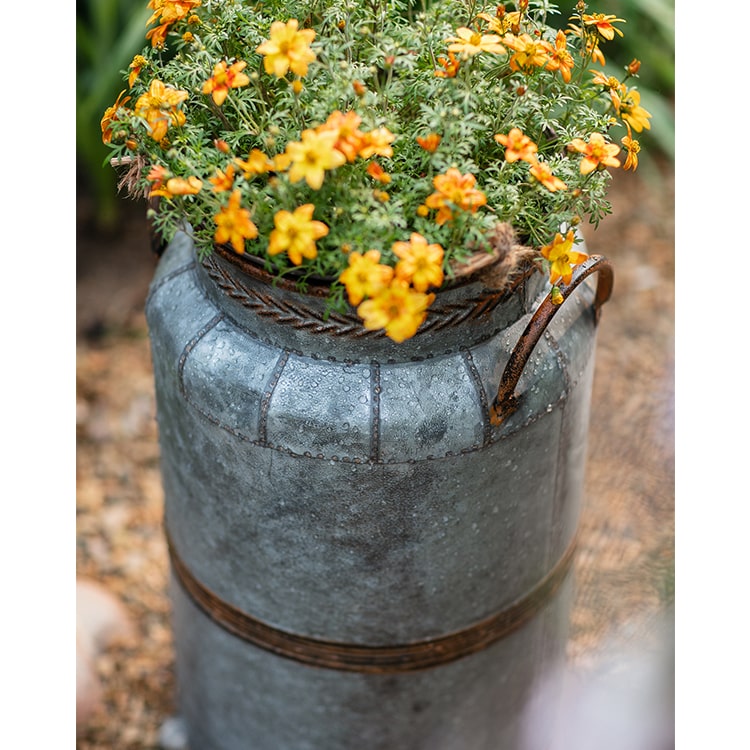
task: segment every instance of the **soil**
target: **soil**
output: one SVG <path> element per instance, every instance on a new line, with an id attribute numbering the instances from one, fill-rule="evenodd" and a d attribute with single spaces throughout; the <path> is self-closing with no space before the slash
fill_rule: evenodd
<path id="1" fill-rule="evenodd" d="M 100 652 L 94 664 L 103 689 L 102 709 L 84 726 L 76 744 L 79 750 L 142 750 L 158 747 L 159 727 L 175 713 L 173 659 L 167 590 L 168 561 L 162 530 L 162 499 L 150 351 L 143 306 L 154 265 L 143 205 L 123 200 L 121 223 L 111 233 L 92 230 L 91 202 L 83 191 L 78 198 L 77 303 L 77 576 L 99 582 L 124 604 L 137 633 Z M 607 255 L 615 267 L 614 297 L 603 308 L 597 343 L 586 480 L 586 500 L 580 526 L 580 543 L 575 565 L 577 589 L 569 648 L 571 663 L 585 666 L 614 632 L 631 641 L 650 636 L 662 616 L 671 617 L 674 587 L 674 179 L 671 164 L 650 173 L 615 173 L 611 194 L 613 213 L 596 230 L 583 226 L 589 252 Z"/>

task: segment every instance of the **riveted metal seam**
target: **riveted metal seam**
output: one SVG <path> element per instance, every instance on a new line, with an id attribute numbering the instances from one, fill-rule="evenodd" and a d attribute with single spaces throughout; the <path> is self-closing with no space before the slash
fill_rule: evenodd
<path id="1" fill-rule="evenodd" d="M 185 365 L 190 354 L 194 348 L 206 335 L 211 330 L 222 321 L 224 317 L 223 313 L 218 313 L 193 336 L 184 347 L 178 361 L 178 381 L 180 392 L 184 399 L 192 404 L 193 403 L 188 394 L 184 379 L 184 371 Z M 213 417 L 212 421 L 218 424 L 218 420 Z"/>
<path id="2" fill-rule="evenodd" d="M 267 444 L 267 428 L 268 414 L 272 397 L 275 390 L 278 384 L 282 373 L 289 359 L 290 354 L 289 350 L 284 349 L 281 353 L 276 362 L 262 397 L 260 406 L 259 423 L 259 437 L 257 444 L 264 446 Z"/>
<path id="3" fill-rule="evenodd" d="M 461 355 L 470 375 L 479 399 L 482 418 L 483 439 L 482 446 L 485 447 L 490 444 L 492 436 L 492 427 L 490 419 L 490 414 L 488 398 L 470 349 L 466 348 L 461 350 Z"/>
<path id="4" fill-rule="evenodd" d="M 171 281 L 175 278 L 183 274 L 188 271 L 196 269 L 196 261 L 191 261 L 186 264 L 175 269 L 168 273 L 153 284 L 150 288 L 144 304 L 144 308 L 148 307 L 152 299 L 155 295 L 163 286 Z"/>

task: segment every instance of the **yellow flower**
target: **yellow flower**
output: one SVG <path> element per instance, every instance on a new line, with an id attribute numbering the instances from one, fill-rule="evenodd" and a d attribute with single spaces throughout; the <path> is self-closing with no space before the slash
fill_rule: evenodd
<path id="1" fill-rule="evenodd" d="M 549 58 L 544 45 L 541 40 L 532 38 L 529 34 L 525 33 L 519 36 L 506 35 L 503 40 L 506 45 L 515 51 L 509 62 L 511 70 L 515 71 L 519 71 L 529 74 L 535 67 L 544 67 L 547 63 Z"/>
<path id="2" fill-rule="evenodd" d="M 299 22 L 295 19 L 291 19 L 285 24 L 278 20 L 271 25 L 270 39 L 257 46 L 256 52 L 264 56 L 264 69 L 269 74 L 273 74 L 282 79 L 290 71 L 303 78 L 307 73 L 309 63 L 314 61 L 317 57 L 310 47 L 315 35 L 315 31 L 311 29 L 299 30 Z"/>
<path id="3" fill-rule="evenodd" d="M 621 140 L 627 154 L 623 169 L 626 170 L 631 169 L 635 171 L 638 165 L 638 154 L 640 151 L 640 145 L 638 140 L 632 138 L 630 134 L 626 135 Z"/>
<path id="4" fill-rule="evenodd" d="M 398 241 L 393 244 L 392 249 L 395 255 L 400 259 L 395 268 L 396 277 L 400 279 L 411 283 L 418 292 L 425 292 L 430 286 L 439 287 L 443 282 L 444 276 L 442 266 L 444 251 L 440 244 L 428 244 L 427 240 L 419 233 L 412 232 L 409 242 Z"/>
<path id="5" fill-rule="evenodd" d="M 237 61 L 228 68 L 226 62 L 222 61 L 214 66 L 212 75 L 208 80 L 204 82 L 202 89 L 202 94 L 211 94 L 214 102 L 217 106 L 221 106 L 227 97 L 230 88 L 236 88 L 248 85 L 250 81 L 249 77 L 241 71 L 248 65 L 245 61 Z"/>
<path id="6" fill-rule="evenodd" d="M 212 183 L 214 192 L 224 192 L 232 189 L 234 180 L 234 166 L 229 164 L 224 172 L 220 168 L 216 168 L 215 177 L 209 178 L 209 182 Z"/>
<path id="7" fill-rule="evenodd" d="M 504 6 L 500 5 L 497 11 L 498 15 L 493 17 L 486 13 L 480 13 L 476 15 L 486 21 L 491 31 L 503 35 L 509 32 L 518 33 L 522 13 L 517 11 L 509 13 L 505 11 Z"/>
<path id="8" fill-rule="evenodd" d="M 618 18 L 614 15 L 607 15 L 600 13 L 594 14 L 584 14 L 582 18 L 584 25 L 589 29 L 595 30 L 602 38 L 611 41 L 614 37 L 615 33 L 622 37 L 624 32 L 617 28 L 612 23 L 621 22 L 626 22 L 625 19 Z"/>
<path id="9" fill-rule="evenodd" d="M 164 185 L 155 186 L 149 193 L 149 197 L 156 196 L 160 196 L 169 199 L 177 195 L 194 195 L 199 193 L 202 188 L 203 182 L 195 176 L 191 176 L 187 178 L 173 177 L 167 180 Z"/>
<path id="10" fill-rule="evenodd" d="M 122 107 L 130 100 L 130 96 L 123 98 L 123 95 L 127 92 L 123 89 L 118 96 L 114 104 L 106 109 L 100 123 L 102 134 L 102 141 L 106 144 L 111 142 L 113 132 L 112 128 L 112 124 L 117 121 L 117 111 Z"/>
<path id="11" fill-rule="evenodd" d="M 288 142 L 285 153 L 290 160 L 289 178 L 293 183 L 304 179 L 311 188 L 318 190 L 322 186 L 325 171 L 337 168 L 346 162 L 346 156 L 335 148 L 335 144 L 338 139 L 338 132 L 330 130 L 316 131 L 308 128 L 301 133 L 301 142 Z"/>
<path id="12" fill-rule="evenodd" d="M 570 82 L 575 60 L 567 49 L 566 42 L 566 35 L 561 29 L 557 33 L 554 47 L 546 42 L 541 42 L 548 55 L 546 69 L 560 72 L 561 76 L 566 83 Z"/>
<path id="13" fill-rule="evenodd" d="M 445 39 L 449 44 L 448 51 L 460 54 L 461 59 L 466 59 L 482 52 L 489 52 L 495 54 L 505 55 L 507 52 L 501 42 L 501 38 L 495 34 L 484 35 L 467 27 L 461 27 L 456 30 L 456 36 Z"/>
<path id="14" fill-rule="evenodd" d="M 394 141 L 395 137 L 386 127 L 379 127 L 380 128 L 364 133 L 362 144 L 359 151 L 360 158 L 366 159 L 374 155 L 377 155 L 389 158 L 394 154 L 390 144 Z"/>
<path id="15" fill-rule="evenodd" d="M 168 87 L 161 81 L 154 79 L 151 84 L 148 92 L 140 96 L 135 105 L 135 114 L 146 119 L 151 137 L 158 142 L 164 138 L 170 125 L 180 126 L 186 121 L 185 113 L 178 109 L 179 105 L 188 98 L 189 92 Z"/>
<path id="16" fill-rule="evenodd" d="M 469 173 L 462 175 L 457 168 L 449 168 L 445 174 L 437 175 L 433 180 L 433 185 L 436 190 L 426 199 L 425 204 L 430 208 L 439 210 L 435 220 L 439 226 L 453 218 L 453 208 L 457 208 L 475 213 L 479 207 L 486 204 L 487 200 L 484 193 L 475 188 L 476 180 L 474 176 Z"/>
<path id="17" fill-rule="evenodd" d="M 213 217 L 217 227 L 214 238 L 217 243 L 222 244 L 229 242 L 237 253 L 242 254 L 244 250 L 245 239 L 253 239 L 258 236 L 258 231 L 256 226 L 251 220 L 249 211 L 240 206 L 241 194 L 238 188 L 231 193 L 228 205 L 222 208 L 220 212 Z"/>
<path id="18" fill-rule="evenodd" d="M 507 135 L 501 134 L 494 135 L 494 140 L 505 147 L 505 158 L 507 162 L 514 162 L 518 160 L 522 160 L 532 163 L 536 162 L 537 145 L 518 128 L 512 128 Z"/>
<path id="19" fill-rule="evenodd" d="M 274 217 L 275 229 L 271 232 L 268 248 L 269 255 L 275 255 L 285 251 L 294 265 L 301 265 L 303 257 L 311 260 L 317 256 L 316 240 L 328 234 L 329 229 L 324 223 L 312 219 L 314 204 L 305 204 L 295 209 L 294 213 L 284 210 L 278 211 Z"/>
<path id="20" fill-rule="evenodd" d="M 619 146 L 606 142 L 603 135 L 599 133 L 593 133 L 589 138 L 588 143 L 579 138 L 574 139 L 569 145 L 576 151 L 582 153 L 585 157 L 581 160 L 580 169 L 581 174 L 586 175 L 596 170 L 602 170 L 608 167 L 619 167 L 620 163 L 616 156 L 620 150 Z"/>
<path id="21" fill-rule="evenodd" d="M 367 297 L 374 297 L 387 287 L 393 278 L 394 270 L 391 266 L 380 264 L 380 252 L 373 249 L 361 254 L 353 251 L 348 258 L 348 267 L 340 274 L 339 279 L 345 286 L 350 304 L 356 306 Z"/>
<path id="22" fill-rule="evenodd" d="M 638 132 L 651 127 L 649 120 L 652 116 L 647 110 L 640 106 L 640 92 L 634 89 L 628 90 L 623 84 L 619 97 L 619 101 L 615 102 L 616 109 L 624 122 Z"/>
<path id="23" fill-rule="evenodd" d="M 411 288 L 406 281 L 394 279 L 388 287 L 384 289 L 373 298 L 362 302 L 356 310 L 363 320 L 365 328 L 372 330 L 384 329 L 388 337 L 399 343 L 413 336 L 426 317 L 426 311 L 436 295 L 419 292 Z"/>
<path id="24" fill-rule="evenodd" d="M 530 172 L 531 176 L 538 181 L 545 187 L 552 192 L 567 189 L 567 185 L 560 179 L 552 174 L 550 166 L 545 162 L 537 162 L 531 165 Z"/>
<path id="25" fill-rule="evenodd" d="M 238 158 L 234 159 L 235 164 L 237 164 L 243 172 L 245 178 L 249 179 L 256 175 L 262 174 L 266 173 L 274 167 L 273 163 L 263 152 L 256 148 L 253 148 L 248 156 L 247 160 L 242 160 Z"/>
<path id="26" fill-rule="evenodd" d="M 569 283 L 572 276 L 573 266 L 580 264 L 589 257 L 584 253 L 573 250 L 575 236 L 573 230 L 569 230 L 565 238 L 558 232 L 552 243 L 541 248 L 541 255 L 550 262 L 550 283 L 554 285 L 561 280 L 565 284 Z"/>

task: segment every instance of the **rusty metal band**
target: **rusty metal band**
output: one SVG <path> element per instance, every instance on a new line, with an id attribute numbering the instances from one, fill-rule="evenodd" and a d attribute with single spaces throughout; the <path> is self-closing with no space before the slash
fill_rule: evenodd
<path id="1" fill-rule="evenodd" d="M 575 538 L 554 567 L 532 590 L 503 610 L 467 628 L 440 637 L 391 646 L 371 646 L 316 639 L 278 629 L 251 616 L 219 598 L 194 577 L 176 551 L 167 532 L 167 540 L 173 573 L 189 597 L 214 622 L 233 635 L 262 649 L 307 665 L 346 671 L 375 674 L 416 671 L 448 663 L 482 650 L 518 629 L 540 611 L 561 585 L 571 568 L 576 546 Z"/>

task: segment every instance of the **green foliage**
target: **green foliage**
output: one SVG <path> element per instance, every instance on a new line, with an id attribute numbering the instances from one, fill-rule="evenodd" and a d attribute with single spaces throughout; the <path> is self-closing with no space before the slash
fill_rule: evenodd
<path id="1" fill-rule="evenodd" d="M 105 109 L 123 88 L 122 71 L 130 62 L 135 52 L 141 48 L 148 18 L 150 14 L 142 0 L 78 0 L 76 8 L 76 56 L 77 74 L 76 97 L 76 147 L 78 166 L 82 170 L 96 204 L 96 219 L 101 226 L 111 225 L 116 216 L 118 202 L 115 183 L 115 172 L 101 167 L 111 154 L 101 141 L 100 120 Z"/>

